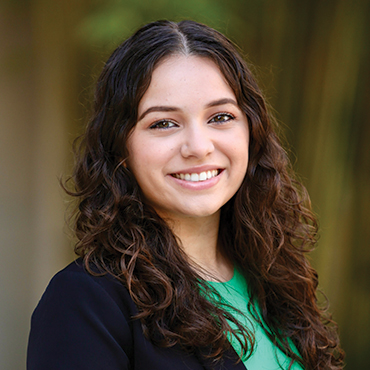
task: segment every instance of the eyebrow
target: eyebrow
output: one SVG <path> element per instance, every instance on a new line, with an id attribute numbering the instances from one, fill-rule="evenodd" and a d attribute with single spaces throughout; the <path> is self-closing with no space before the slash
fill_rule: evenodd
<path id="1" fill-rule="evenodd" d="M 154 106 L 147 109 L 147 110 L 142 113 L 138 120 L 139 121 L 140 121 L 148 114 L 152 112 L 170 112 L 179 111 L 180 109 L 176 107 L 166 106 Z"/>
<path id="2" fill-rule="evenodd" d="M 144 111 L 140 116 L 138 120 L 139 121 L 140 121 L 148 114 L 154 112 L 176 112 L 181 110 L 180 108 L 171 106 L 153 106 Z M 237 107 L 239 107 L 237 103 L 234 99 L 228 98 L 224 98 L 222 99 L 216 100 L 206 104 L 206 108 L 208 108 L 221 105 L 230 104 L 234 105 Z"/>

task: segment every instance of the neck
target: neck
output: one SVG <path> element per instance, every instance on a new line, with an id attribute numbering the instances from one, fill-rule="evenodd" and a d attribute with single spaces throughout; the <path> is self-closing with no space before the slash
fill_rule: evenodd
<path id="1" fill-rule="evenodd" d="M 229 259 L 222 253 L 222 249 L 220 245 L 218 236 L 220 217 L 220 212 L 208 217 L 200 218 L 185 218 L 167 221 L 175 235 L 180 239 L 182 248 L 189 258 L 190 262 L 201 276 L 206 280 L 229 281 L 233 275 L 233 266 Z"/>

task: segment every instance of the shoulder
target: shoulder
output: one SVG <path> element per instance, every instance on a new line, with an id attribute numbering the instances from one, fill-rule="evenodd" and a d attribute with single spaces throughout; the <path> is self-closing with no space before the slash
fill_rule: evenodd
<path id="1" fill-rule="evenodd" d="M 98 308 L 101 304 L 105 306 L 108 301 L 111 306 L 112 302 L 124 315 L 128 317 L 136 312 L 129 311 L 135 311 L 135 307 L 126 289 L 123 284 L 108 274 L 97 276 L 89 274 L 84 267 L 81 259 L 78 259 L 59 272 L 53 277 L 45 291 L 39 303 L 38 308 L 46 305 L 50 310 L 51 306 L 56 308 L 61 306 L 65 309 L 69 307 L 82 308 L 84 305 L 90 309 Z"/>
<path id="2" fill-rule="evenodd" d="M 187 353 L 179 345 L 171 348 L 162 348 L 155 346 L 145 337 L 139 320 L 134 320 L 133 316 L 137 314 L 137 310 L 126 289 L 121 283 L 109 275 L 99 276 L 93 276 L 84 269 L 81 260 L 77 260 L 55 275 L 49 284 L 32 317 L 30 334 L 28 346 L 27 369 L 31 370 L 68 369 L 93 370 L 108 369 L 112 370 L 135 369 L 159 369 L 163 370 L 176 369 L 180 370 L 212 368 L 203 365 L 202 356 Z M 224 369 L 236 369 L 243 368 L 241 364 L 235 365 L 226 357 Z"/>
<path id="3" fill-rule="evenodd" d="M 101 368 L 101 362 L 104 357 L 109 369 L 126 368 L 132 349 L 132 328 L 135 324 L 132 318 L 136 313 L 136 308 L 123 284 L 108 275 L 94 276 L 88 273 L 84 268 L 80 260 L 76 260 L 52 278 L 32 316 L 28 350 L 28 363 L 29 369 L 46 369 L 50 364 L 59 363 L 60 368 L 71 368 L 90 369 Z"/>

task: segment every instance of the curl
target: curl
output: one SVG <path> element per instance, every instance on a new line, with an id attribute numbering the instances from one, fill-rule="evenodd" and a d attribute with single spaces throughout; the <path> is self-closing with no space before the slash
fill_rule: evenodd
<path id="1" fill-rule="evenodd" d="M 75 252 L 84 258 L 85 267 L 93 274 L 92 265 L 98 266 L 100 271 L 114 276 L 125 285 L 138 309 L 137 319 L 141 320 L 145 335 L 158 345 L 168 347 L 178 344 L 192 352 L 199 348 L 211 348 L 208 355 L 219 360 L 230 347 L 227 334 L 236 334 L 245 354 L 252 354 L 255 338 L 213 297 L 218 295 L 203 281 L 182 250 L 181 245 L 167 224 L 146 204 L 134 177 L 124 164 L 128 154 L 126 142 L 137 120 L 137 107 L 150 82 L 151 74 L 158 63 L 169 55 L 179 54 L 194 55 L 209 58 L 217 64 L 233 91 L 248 120 L 250 133 L 249 164 L 243 183 L 233 198 L 222 208 L 219 238 L 235 264 L 239 264 L 247 279 L 251 297 L 249 308 L 274 343 L 294 361 L 300 362 L 306 369 L 342 369 L 344 352 L 340 349 L 335 326 L 324 308 L 319 307 L 316 298 L 318 280 L 316 272 L 309 264 L 306 255 L 316 245 L 317 225 L 304 187 L 294 179 L 287 156 L 274 131 L 275 124 L 256 82 L 246 64 L 229 40 L 215 30 L 191 21 L 179 22 L 159 21 L 145 26 L 116 49 L 106 64 L 97 84 L 93 115 L 77 149 L 77 161 L 72 179 L 75 189 L 66 191 L 78 200 L 75 221 L 75 232 L 78 239 Z M 229 322 L 235 323 L 238 330 L 231 329 Z"/>

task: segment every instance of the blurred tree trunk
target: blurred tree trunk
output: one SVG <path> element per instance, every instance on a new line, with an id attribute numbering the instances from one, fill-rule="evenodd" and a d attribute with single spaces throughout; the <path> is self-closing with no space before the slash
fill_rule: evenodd
<path id="1" fill-rule="evenodd" d="M 51 276 L 73 258 L 72 248 L 65 232 L 65 198 L 58 182 L 59 178 L 66 173 L 70 159 L 70 143 L 76 131 L 71 132 L 70 128 L 76 126 L 71 124 L 76 112 L 78 92 L 77 75 L 78 56 L 75 44 L 75 25 L 81 16 L 82 2 L 76 3 L 70 0 L 53 2 L 46 0 L 36 0 L 31 2 L 31 15 L 33 30 L 33 47 L 34 57 L 33 62 L 35 81 L 35 121 L 34 174 L 32 182 L 33 189 L 35 240 L 34 258 L 32 262 L 34 267 L 33 281 L 34 295 L 34 303 L 39 298 Z"/>
<path id="2" fill-rule="evenodd" d="M 0 222 L 1 254 L 0 285 L 1 295 L 0 314 L 1 320 L 0 343 L 0 369 L 24 369 L 30 316 L 51 277 L 74 257 L 71 244 L 65 234 L 65 201 L 57 179 L 67 170 L 67 163 L 70 159 L 70 141 L 76 131 L 72 117 L 76 117 L 78 95 L 81 89 L 76 78 L 79 52 L 75 46 L 75 26 L 82 16 L 83 2 L 38 0 L 24 1 L 5 0 L 0 3 L 1 33 L 0 74 L 0 100 L 2 124 L 1 145 Z"/>

